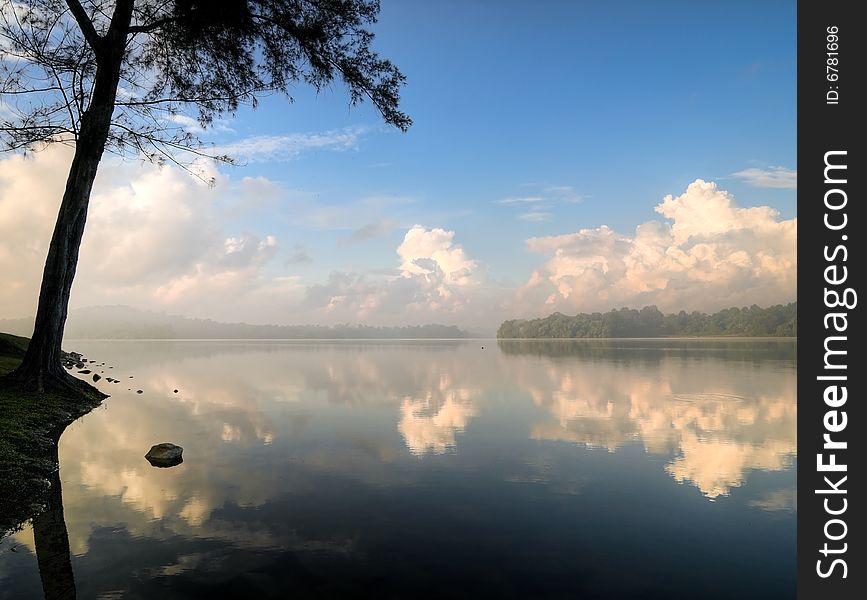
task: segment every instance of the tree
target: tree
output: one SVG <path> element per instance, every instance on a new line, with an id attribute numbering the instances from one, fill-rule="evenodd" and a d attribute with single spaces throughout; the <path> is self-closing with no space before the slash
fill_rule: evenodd
<path id="1" fill-rule="evenodd" d="M 214 155 L 205 143 L 179 125 L 178 115 L 191 109 L 204 129 L 220 114 L 234 114 L 241 104 L 254 105 L 264 94 L 283 93 L 291 100 L 290 87 L 302 81 L 319 91 L 337 79 L 345 82 L 352 106 L 369 99 L 387 123 L 406 131 L 412 120 L 399 109 L 399 92 L 406 79 L 395 66 L 372 50 L 373 35 L 367 27 L 377 21 L 379 0 L 3 0 L 0 18 L 0 140 L 7 151 L 28 151 L 52 143 L 71 145 L 75 150 L 44 269 L 33 336 L 21 366 L 9 376 L 31 389 L 80 390 L 80 382 L 66 373 L 60 364 L 60 345 L 93 183 L 104 151 L 141 157 L 159 163 L 170 161 L 192 171 L 199 156 L 231 163 L 231 157 Z"/>
<path id="2" fill-rule="evenodd" d="M 668 335 L 708 336 L 712 335 L 747 336 L 795 336 L 797 329 L 797 302 L 786 305 L 777 305 L 764 309 L 755 305 L 743 309 L 733 308 L 720 311 L 711 315 L 698 312 L 663 315 L 656 306 L 646 306 L 639 311 L 626 308 L 614 309 L 606 313 L 580 313 L 572 317 L 556 312 L 544 318 L 527 320 L 511 320 L 503 322 L 497 332 L 497 337 L 501 339 L 516 338 L 585 338 L 654 337 Z"/>

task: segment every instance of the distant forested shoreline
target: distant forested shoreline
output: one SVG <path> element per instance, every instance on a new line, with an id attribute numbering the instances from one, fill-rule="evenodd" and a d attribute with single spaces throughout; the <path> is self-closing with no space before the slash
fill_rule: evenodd
<path id="1" fill-rule="evenodd" d="M 126 306 L 99 306 L 72 310 L 65 331 L 65 339 L 347 339 L 452 339 L 470 337 L 468 332 L 455 326 L 436 324 L 401 326 L 376 326 L 345 324 L 330 325 L 258 325 L 242 323 L 228 323 L 139 310 Z M 32 331 L 33 318 L 0 320 L 0 330 L 16 335 L 29 337 Z"/>
<path id="2" fill-rule="evenodd" d="M 712 314 L 682 311 L 678 313 L 664 314 L 655 306 L 647 306 L 639 310 L 626 308 L 614 309 L 605 313 L 580 313 L 571 317 L 557 312 L 546 317 L 528 320 L 509 320 L 502 323 L 497 332 L 497 339 L 541 338 L 613 338 L 636 337 L 699 336 L 793 337 L 797 335 L 797 301 L 789 304 L 763 308 L 756 305 L 740 308 L 728 308 Z"/>

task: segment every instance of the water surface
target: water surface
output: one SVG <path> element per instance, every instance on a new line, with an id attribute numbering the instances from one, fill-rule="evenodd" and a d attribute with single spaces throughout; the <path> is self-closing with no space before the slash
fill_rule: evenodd
<path id="1" fill-rule="evenodd" d="M 40 598 L 43 591 L 35 538 L 66 524 L 71 569 L 41 562 L 47 589 L 74 585 L 80 598 L 350 597 L 422 598 L 498 596 L 524 598 L 791 598 L 795 591 L 795 465 L 796 453 L 795 342 L 789 341 L 604 340 L 600 341 L 482 341 L 301 342 L 275 341 L 67 342 L 68 347 L 107 364 L 99 369 L 122 382 L 97 384 L 113 397 L 68 428 L 59 444 L 62 511 L 0 541 L 0 598 Z M 184 463 L 169 469 L 154 468 L 142 457 L 151 445 L 168 441 L 184 446 Z"/>

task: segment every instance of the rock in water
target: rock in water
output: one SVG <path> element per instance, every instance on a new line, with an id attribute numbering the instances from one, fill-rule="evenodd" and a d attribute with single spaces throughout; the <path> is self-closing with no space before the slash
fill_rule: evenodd
<path id="1" fill-rule="evenodd" d="M 152 466 L 165 468 L 175 466 L 183 462 L 182 456 L 183 448 L 171 443 L 162 443 L 152 446 L 145 456 Z"/>
<path id="2" fill-rule="evenodd" d="M 101 378 L 102 377 L 98 374 L 96 374 L 94 373 L 92 377 L 94 382 L 98 382 Z"/>

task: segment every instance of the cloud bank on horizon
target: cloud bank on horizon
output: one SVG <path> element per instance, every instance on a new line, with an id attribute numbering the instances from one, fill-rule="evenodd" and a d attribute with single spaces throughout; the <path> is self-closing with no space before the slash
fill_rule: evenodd
<path id="1" fill-rule="evenodd" d="M 679 197 L 669 195 L 654 209 L 669 222 L 651 221 L 639 225 L 631 236 L 618 233 L 605 226 L 562 235 L 527 239 L 527 249 L 550 257 L 518 292 L 527 311 L 541 302 L 551 310 L 566 312 L 607 310 L 613 307 L 656 305 L 664 311 L 690 310 L 709 310 L 752 304 L 768 305 L 793 301 L 796 293 L 796 219 L 780 220 L 777 211 L 768 207 L 741 208 L 733 197 L 713 183 L 697 179 Z"/>
<path id="2" fill-rule="evenodd" d="M 785 303 L 796 298 L 796 218 L 784 220 L 769 206 L 740 207 L 732 195 L 698 178 L 679 196 L 668 195 L 655 207 L 662 219 L 642 223 L 631 233 L 620 233 L 604 225 L 563 234 L 514 240 L 544 260 L 532 273 L 511 272 L 511 282 L 491 281 L 482 262 L 464 250 L 461 229 L 451 230 L 432 224 L 387 222 L 380 235 L 365 236 L 367 244 L 393 244 L 386 234 L 394 229 L 406 230 L 400 243 L 389 250 L 391 262 L 355 265 L 353 245 L 335 237 L 335 252 L 318 278 L 298 274 L 298 266 L 314 261 L 294 239 L 284 239 L 276 219 L 270 231 L 245 229 L 236 218 L 239 207 L 256 206 L 286 194 L 280 184 L 262 177 L 234 179 L 215 170 L 216 187 L 210 188 L 177 169 L 105 160 L 95 187 L 71 305 L 128 304 L 140 308 L 231 321 L 278 324 L 360 322 L 377 325 L 439 322 L 469 327 L 493 327 L 506 318 L 545 316 L 555 310 L 568 313 L 655 304 L 664 311 L 713 310 L 736 305 Z M 11 156 L 0 159 L 0 274 L 0 318 L 15 318 L 34 314 L 43 264 L 70 159 L 69 148 L 52 147 L 31 157 Z M 281 249 L 304 254 L 305 260 L 279 259 Z"/>

